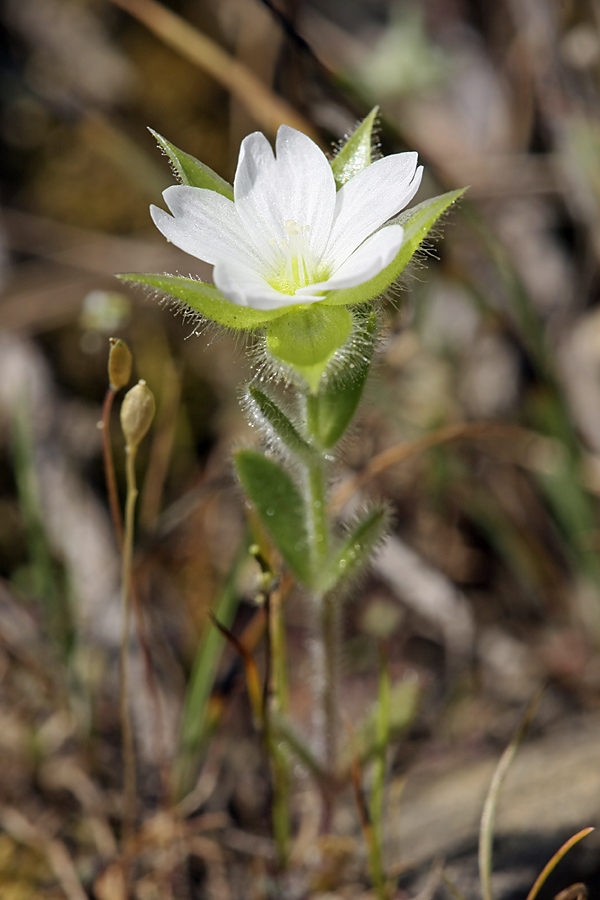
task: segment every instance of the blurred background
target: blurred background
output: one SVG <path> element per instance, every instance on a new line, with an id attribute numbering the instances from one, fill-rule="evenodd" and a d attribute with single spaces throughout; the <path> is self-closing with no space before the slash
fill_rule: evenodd
<path id="1" fill-rule="evenodd" d="M 343 714 L 355 722 L 377 697 L 377 637 L 386 622 L 399 732 L 390 749 L 388 863 L 398 880 L 398 896 L 450 896 L 430 878 L 432 860 L 449 859 L 447 870 L 467 897 L 476 896 L 476 824 L 493 766 L 538 687 L 547 685 L 540 708 L 506 787 L 499 824 L 497 897 L 524 896 L 540 868 L 570 833 L 597 821 L 600 807 L 600 279 L 600 7 L 592 0 L 184 0 L 160 6 L 151 0 L 4 0 L 0 52 L 0 887 L 3 898 L 121 898 L 115 832 L 119 816 L 120 762 L 116 665 L 120 629 L 119 558 L 108 512 L 98 423 L 107 386 L 108 337 L 124 337 L 134 353 L 134 378 L 144 378 L 157 397 L 156 426 L 140 449 L 135 574 L 141 609 L 132 656 L 141 804 L 146 825 L 137 838 L 136 898 L 363 896 L 369 886 L 350 792 L 337 827 L 342 838 L 315 866 L 311 852 L 310 780 L 300 766 L 295 773 L 296 878 L 272 887 L 268 775 L 234 654 L 208 633 L 207 610 L 217 609 L 241 635 L 254 618 L 258 567 L 247 555 L 246 516 L 230 463 L 230 446 L 255 440 L 238 405 L 238 386 L 253 375 L 241 341 L 197 325 L 115 280 L 114 272 L 151 271 L 211 276 L 206 267 L 167 244 L 153 228 L 147 208 L 174 179 L 147 128 L 151 127 L 231 180 L 241 139 L 257 128 L 272 137 L 280 120 L 306 128 L 328 151 L 378 104 L 382 152 L 417 149 L 427 172 L 416 201 L 469 184 L 387 308 L 385 340 L 357 428 L 337 467 L 340 486 L 359 473 L 340 516 L 375 496 L 387 498 L 394 512 L 394 532 L 345 611 Z M 309 719 L 305 649 L 308 628 L 301 595 L 286 600 L 293 714 L 301 724 Z M 599 876 L 594 836 L 563 862 L 542 897 Z M 119 484 L 123 494 L 123 448 L 116 420 L 112 434 Z M 166 799 L 172 789 L 184 804 L 175 817 Z"/>

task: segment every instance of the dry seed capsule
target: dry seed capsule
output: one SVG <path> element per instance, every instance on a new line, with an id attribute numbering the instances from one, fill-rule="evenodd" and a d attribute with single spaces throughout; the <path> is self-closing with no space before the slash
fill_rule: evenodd
<path id="1" fill-rule="evenodd" d="M 125 437 L 128 448 L 136 448 L 146 434 L 152 422 L 155 411 L 155 401 L 152 393 L 144 380 L 140 380 L 125 396 L 120 411 L 121 426 Z"/>
<path id="2" fill-rule="evenodd" d="M 108 365 L 108 370 L 109 382 L 111 389 L 115 392 L 126 386 L 130 379 L 132 368 L 132 355 L 128 346 L 123 340 L 111 337 L 109 340 L 110 346 Z"/>

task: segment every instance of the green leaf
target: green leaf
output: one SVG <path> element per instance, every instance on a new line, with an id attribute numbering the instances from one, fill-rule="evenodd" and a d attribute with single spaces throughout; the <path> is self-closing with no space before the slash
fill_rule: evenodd
<path id="1" fill-rule="evenodd" d="M 295 426 L 279 407 L 273 399 L 253 385 L 250 385 L 247 390 L 248 406 L 251 412 L 255 413 L 266 423 L 270 430 L 292 454 L 307 463 L 314 463 L 316 455 L 314 448 L 300 435 Z"/>
<path id="2" fill-rule="evenodd" d="M 191 155 L 181 150 L 150 128 L 149 130 L 163 151 L 169 158 L 175 171 L 181 182 L 185 185 L 212 190 L 232 200 L 234 199 L 233 187 L 210 168 Z"/>
<path id="3" fill-rule="evenodd" d="M 310 577 L 309 544 L 306 526 L 306 513 L 304 501 L 297 487 L 287 472 L 275 461 L 253 450 L 240 450 L 235 455 L 235 464 L 240 482 L 266 530 L 292 572 L 304 583 L 308 583 Z"/>
<path id="4" fill-rule="evenodd" d="M 266 347 L 271 356 L 291 367 L 302 375 L 313 394 L 318 390 L 320 378 L 336 351 L 345 344 L 352 330 L 352 316 L 347 309 L 325 307 L 321 302 L 298 308 L 268 325 L 267 330 Z"/>
<path id="5" fill-rule="evenodd" d="M 176 783 L 177 795 L 181 797 L 190 791 L 197 777 L 198 758 L 216 723 L 211 713 L 209 700 L 213 690 L 224 643 L 224 637 L 207 618 L 194 659 L 184 699 L 176 765 Z M 240 602 L 241 593 L 238 587 L 241 572 L 248 557 L 247 540 L 243 540 L 237 552 L 226 580 L 221 589 L 214 608 L 215 614 L 219 622 L 227 627 L 231 627 Z"/>
<path id="6" fill-rule="evenodd" d="M 225 298 L 215 286 L 196 280 L 179 276 L 142 273 L 127 273 L 116 276 L 122 281 L 127 281 L 151 287 L 180 302 L 203 317 L 230 329 L 251 331 L 262 327 L 268 322 L 289 313 L 289 307 L 280 308 L 266 311 L 238 306 Z"/>
<path id="7" fill-rule="evenodd" d="M 326 590 L 331 590 L 351 579 L 363 568 L 369 563 L 373 551 L 385 534 L 389 519 L 388 509 L 384 507 L 374 507 L 358 523 L 347 537 L 334 559 L 325 576 L 326 581 L 322 587 Z"/>
<path id="8" fill-rule="evenodd" d="M 371 164 L 373 139 L 372 133 L 379 107 L 374 107 L 368 115 L 357 128 L 331 161 L 331 166 L 338 189 L 357 174 Z"/>
<path id="9" fill-rule="evenodd" d="M 372 312 L 363 328 L 365 329 L 364 338 L 355 354 L 348 359 L 343 378 L 330 378 L 321 385 L 318 397 L 317 419 L 316 428 L 319 444 L 324 450 L 333 447 L 344 434 L 353 418 L 363 393 L 370 367 L 375 346 L 376 326 L 376 315 Z"/>
<path id="10" fill-rule="evenodd" d="M 383 293 L 400 275 L 435 223 L 464 192 L 467 188 L 462 188 L 425 201 L 413 208 L 402 213 L 388 224 L 397 223 L 403 225 L 405 230 L 404 241 L 398 253 L 392 262 L 372 279 L 355 287 L 330 292 L 322 303 L 328 306 L 343 305 L 347 306 L 372 300 Z"/>

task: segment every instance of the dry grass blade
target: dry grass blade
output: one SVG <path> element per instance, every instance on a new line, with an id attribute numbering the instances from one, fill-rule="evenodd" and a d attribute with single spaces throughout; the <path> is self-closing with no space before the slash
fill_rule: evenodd
<path id="1" fill-rule="evenodd" d="M 564 843 L 548 862 L 536 880 L 529 893 L 526 900 L 535 900 L 541 888 L 548 877 L 557 865 L 573 846 L 596 829 L 592 827 L 586 827 L 574 835 Z"/>
<path id="2" fill-rule="evenodd" d="M 454 900 L 465 900 L 464 894 L 458 888 L 442 871 L 441 875 L 441 879 L 443 883 L 447 888 L 451 894 Z"/>
<path id="3" fill-rule="evenodd" d="M 491 883 L 492 865 L 492 848 L 495 814 L 501 788 L 509 768 L 536 712 L 543 692 L 542 687 L 532 699 L 513 738 L 501 757 L 494 773 L 484 805 L 481 819 L 479 845 L 479 873 L 483 900 L 493 900 Z"/>
<path id="4" fill-rule="evenodd" d="M 241 102 L 258 123 L 270 134 L 275 134 L 280 124 L 287 124 L 319 140 L 310 124 L 288 104 L 276 95 L 244 65 L 220 47 L 204 34 L 190 25 L 174 13 L 154 0 L 110 0 L 141 22 L 158 37 L 184 57 L 207 72 Z"/>
<path id="5" fill-rule="evenodd" d="M 42 853 L 46 858 L 62 888 L 68 900 L 87 900 L 87 895 L 83 888 L 75 867 L 66 847 L 63 842 L 48 836 L 38 827 L 29 822 L 27 818 L 19 811 L 10 807 L 5 807 L 0 813 L 0 826 L 17 841 Z"/>
<path id="6" fill-rule="evenodd" d="M 545 438 L 525 429 L 513 426 L 484 423 L 458 423 L 441 428 L 414 441 L 396 444 L 373 457 L 366 468 L 343 483 L 333 496 L 330 507 L 333 512 L 339 511 L 352 496 L 358 490 L 390 466 L 404 462 L 410 458 L 439 445 L 459 440 L 481 439 L 494 440 L 508 439 L 525 443 L 539 443 L 540 449 L 550 444 Z"/>
<path id="7" fill-rule="evenodd" d="M 243 662 L 246 676 L 247 688 L 256 724 L 260 730 L 263 726 L 263 691 L 256 663 L 250 651 L 245 647 L 243 642 L 237 639 L 225 625 L 221 624 L 214 614 L 209 610 L 209 616 L 213 624 L 240 656 Z"/>

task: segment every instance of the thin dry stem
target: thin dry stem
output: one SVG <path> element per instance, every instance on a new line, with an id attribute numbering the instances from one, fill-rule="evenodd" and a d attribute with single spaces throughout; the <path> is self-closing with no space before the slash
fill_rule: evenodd
<path id="1" fill-rule="evenodd" d="M 119 548 L 121 549 L 123 544 L 123 525 L 117 488 L 115 472 L 110 439 L 110 418 L 114 399 L 116 392 L 110 385 L 106 393 L 103 405 L 101 422 L 102 432 L 103 456 L 110 512 Z"/>
<path id="2" fill-rule="evenodd" d="M 134 516 L 137 493 L 135 470 L 136 447 L 128 446 L 126 455 L 127 489 L 124 536 L 122 552 L 122 632 L 120 652 L 120 713 L 124 775 L 123 828 L 123 844 L 127 841 L 131 834 L 135 818 L 136 794 L 136 771 L 133 733 L 129 707 L 129 626 L 131 614 L 132 598 L 131 584 L 134 523 Z"/>
<path id="3" fill-rule="evenodd" d="M 195 65 L 207 72 L 241 102 L 257 122 L 272 135 L 281 124 L 287 124 L 318 140 L 317 136 L 309 123 L 259 79 L 252 71 L 198 30 L 174 13 L 154 0 L 110 0 L 141 22 L 159 38 Z"/>

